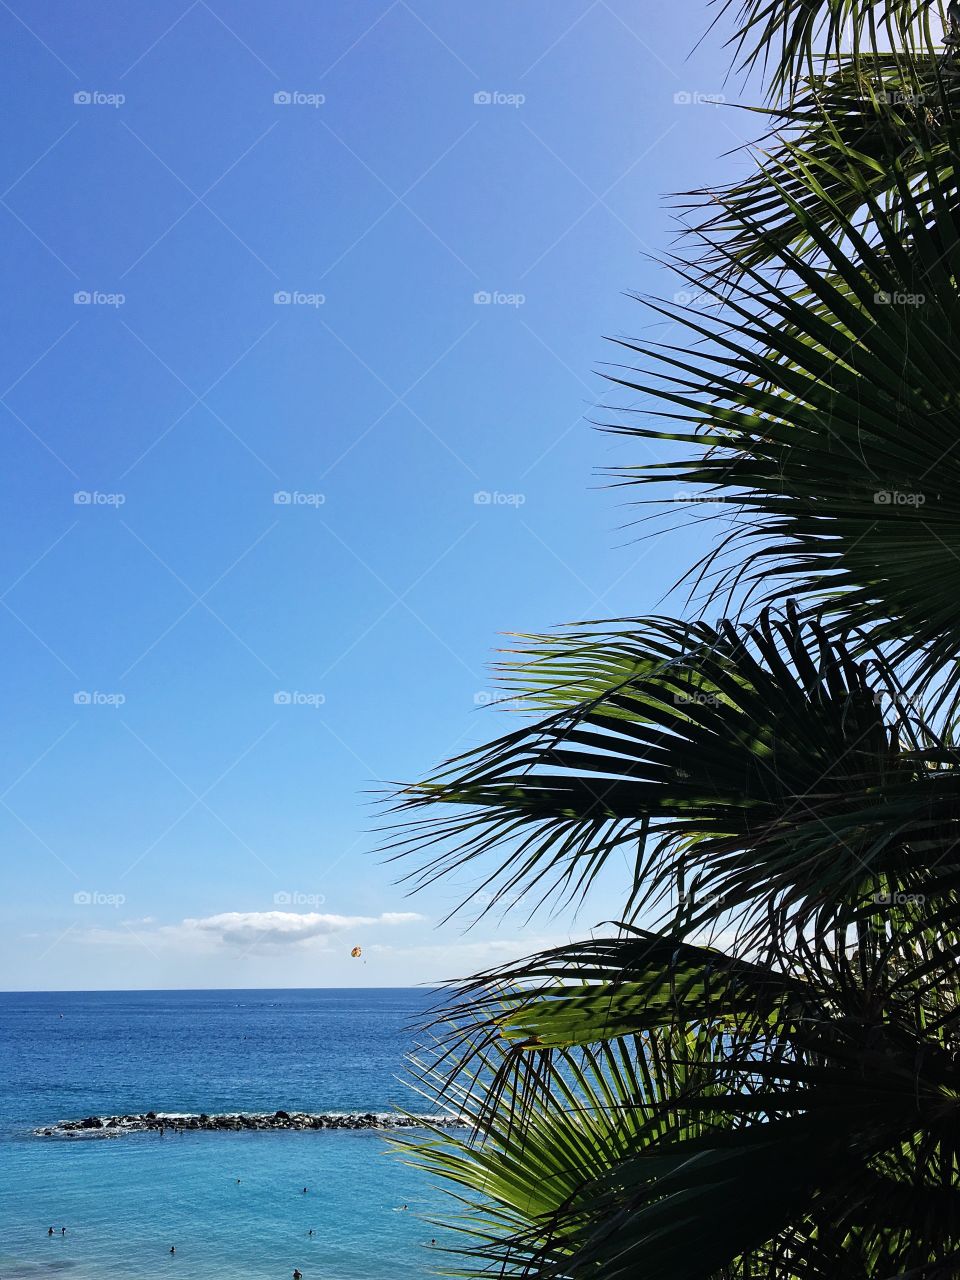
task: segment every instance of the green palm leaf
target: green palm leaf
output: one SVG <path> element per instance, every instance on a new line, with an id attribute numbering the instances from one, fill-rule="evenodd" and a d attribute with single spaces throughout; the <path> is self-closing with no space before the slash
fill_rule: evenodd
<path id="1" fill-rule="evenodd" d="M 609 645 L 602 633 L 555 647 L 520 670 L 533 689 L 534 705 L 559 701 L 560 710 L 453 762 L 444 774 L 403 794 L 400 808 L 407 815 L 394 850 L 416 849 L 420 864 L 409 876 L 420 883 L 498 853 L 483 882 L 508 898 L 520 893 L 582 895 L 612 854 L 628 852 L 636 867 L 630 911 L 663 912 L 676 932 L 689 934 L 720 918 L 740 919 L 743 945 L 789 947 L 810 927 L 820 940 L 872 913 L 885 894 L 918 894 L 947 919 L 954 917 L 960 855 L 948 852 L 960 827 L 960 779 L 955 752 L 925 750 L 901 715 L 887 721 L 877 676 L 817 626 L 765 612 L 754 627 L 648 620 L 618 631 Z"/>
<path id="2" fill-rule="evenodd" d="M 822 604 L 844 629 L 861 628 L 898 658 L 920 660 L 926 674 L 954 662 L 960 647 L 960 447 L 956 427 L 960 385 L 954 352 L 960 338 L 960 249 L 955 182 L 946 187 L 931 166 L 923 207 L 897 161 L 891 161 L 900 209 L 896 217 L 879 204 L 857 174 L 848 170 L 850 184 L 859 184 L 871 236 L 858 232 L 810 171 L 796 171 L 793 179 L 833 209 L 846 231 L 845 243 L 837 243 L 771 174 L 767 175 L 823 262 L 813 265 L 806 250 L 782 245 L 780 233 L 731 208 L 731 216 L 770 262 L 764 272 L 738 263 L 742 275 L 731 291 L 718 271 L 683 273 L 721 307 L 716 318 L 688 307 L 648 304 L 682 330 L 681 340 L 661 345 L 621 344 L 644 358 L 642 369 L 611 374 L 612 381 L 652 399 L 642 416 L 660 418 L 662 426 L 631 422 L 610 425 L 615 433 L 680 444 L 681 456 L 619 472 L 626 481 L 689 486 L 683 496 L 707 496 L 735 521 L 723 548 L 710 557 L 722 585 L 743 584 L 770 601 L 790 593 Z M 910 224 L 910 240 L 901 247 L 896 222 L 903 217 Z M 735 568 L 724 571 L 721 551 L 735 555 Z"/>

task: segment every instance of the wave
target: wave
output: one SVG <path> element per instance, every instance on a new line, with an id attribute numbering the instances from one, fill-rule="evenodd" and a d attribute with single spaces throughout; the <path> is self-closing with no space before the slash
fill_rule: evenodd
<path id="1" fill-rule="evenodd" d="M 278 1110 L 272 1113 L 222 1113 L 218 1114 L 150 1111 L 143 1113 L 91 1116 L 78 1119 L 68 1119 L 37 1127 L 32 1133 L 44 1137 L 113 1137 L 134 1132 L 153 1131 L 216 1131 L 221 1132 L 390 1129 L 413 1127 L 468 1128 L 470 1122 L 464 1117 L 450 1113 L 414 1114 L 387 1112 L 330 1112 L 318 1113 Z"/>

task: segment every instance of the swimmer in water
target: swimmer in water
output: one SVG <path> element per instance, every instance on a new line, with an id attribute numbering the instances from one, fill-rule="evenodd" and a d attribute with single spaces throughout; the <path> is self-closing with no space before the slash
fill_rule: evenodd
<path id="1" fill-rule="evenodd" d="M 294 1269 L 293 1274 L 293 1280 L 302 1280 L 302 1274 L 299 1269 Z"/>
<path id="2" fill-rule="evenodd" d="M 175 1246 L 171 1246 L 169 1250 L 169 1252 L 171 1255 L 175 1254 Z"/>
<path id="3" fill-rule="evenodd" d="M 64 1226 L 62 1227 L 61 1228 L 61 1235 L 65 1237 L 66 1231 L 66 1227 Z"/>
<path id="4" fill-rule="evenodd" d="M 308 1189 L 305 1185 L 305 1187 L 303 1187 L 303 1194 L 307 1194 L 308 1193 Z"/>
<path id="5" fill-rule="evenodd" d="M 51 1225 L 48 1229 L 48 1237 L 52 1237 L 54 1234 L 54 1230 Z"/>

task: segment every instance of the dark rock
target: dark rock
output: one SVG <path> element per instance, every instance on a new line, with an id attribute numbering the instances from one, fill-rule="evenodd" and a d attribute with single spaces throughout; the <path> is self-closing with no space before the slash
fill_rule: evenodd
<path id="1" fill-rule="evenodd" d="M 418 1127 L 430 1122 L 445 1128 L 463 1128 L 469 1126 L 457 1116 L 440 1115 L 435 1117 L 405 1116 L 380 1116 L 373 1112 L 340 1114 L 317 1114 L 279 1110 L 273 1113 L 211 1115 L 204 1113 L 194 1116 L 161 1117 L 155 1112 L 100 1117 L 92 1116 L 77 1120 L 66 1120 L 34 1131 L 37 1135 L 50 1136 L 88 1132 L 104 1129 L 123 1132 L 154 1131 L 167 1127 L 180 1131 L 185 1130 L 227 1131 L 234 1132 L 259 1130 L 297 1131 L 326 1129 L 349 1130 Z"/>

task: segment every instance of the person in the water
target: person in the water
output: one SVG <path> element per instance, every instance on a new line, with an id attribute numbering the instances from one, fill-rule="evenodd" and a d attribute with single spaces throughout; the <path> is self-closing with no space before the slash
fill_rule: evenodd
<path id="1" fill-rule="evenodd" d="M 175 1246 L 171 1246 L 169 1250 L 169 1252 L 171 1255 L 175 1254 Z"/>
<path id="2" fill-rule="evenodd" d="M 293 1274 L 293 1280 L 302 1280 L 302 1272 L 298 1269 L 294 1269 Z"/>
<path id="3" fill-rule="evenodd" d="M 61 1230 L 61 1235 L 65 1237 L 66 1231 L 66 1227 L 62 1225 Z"/>

